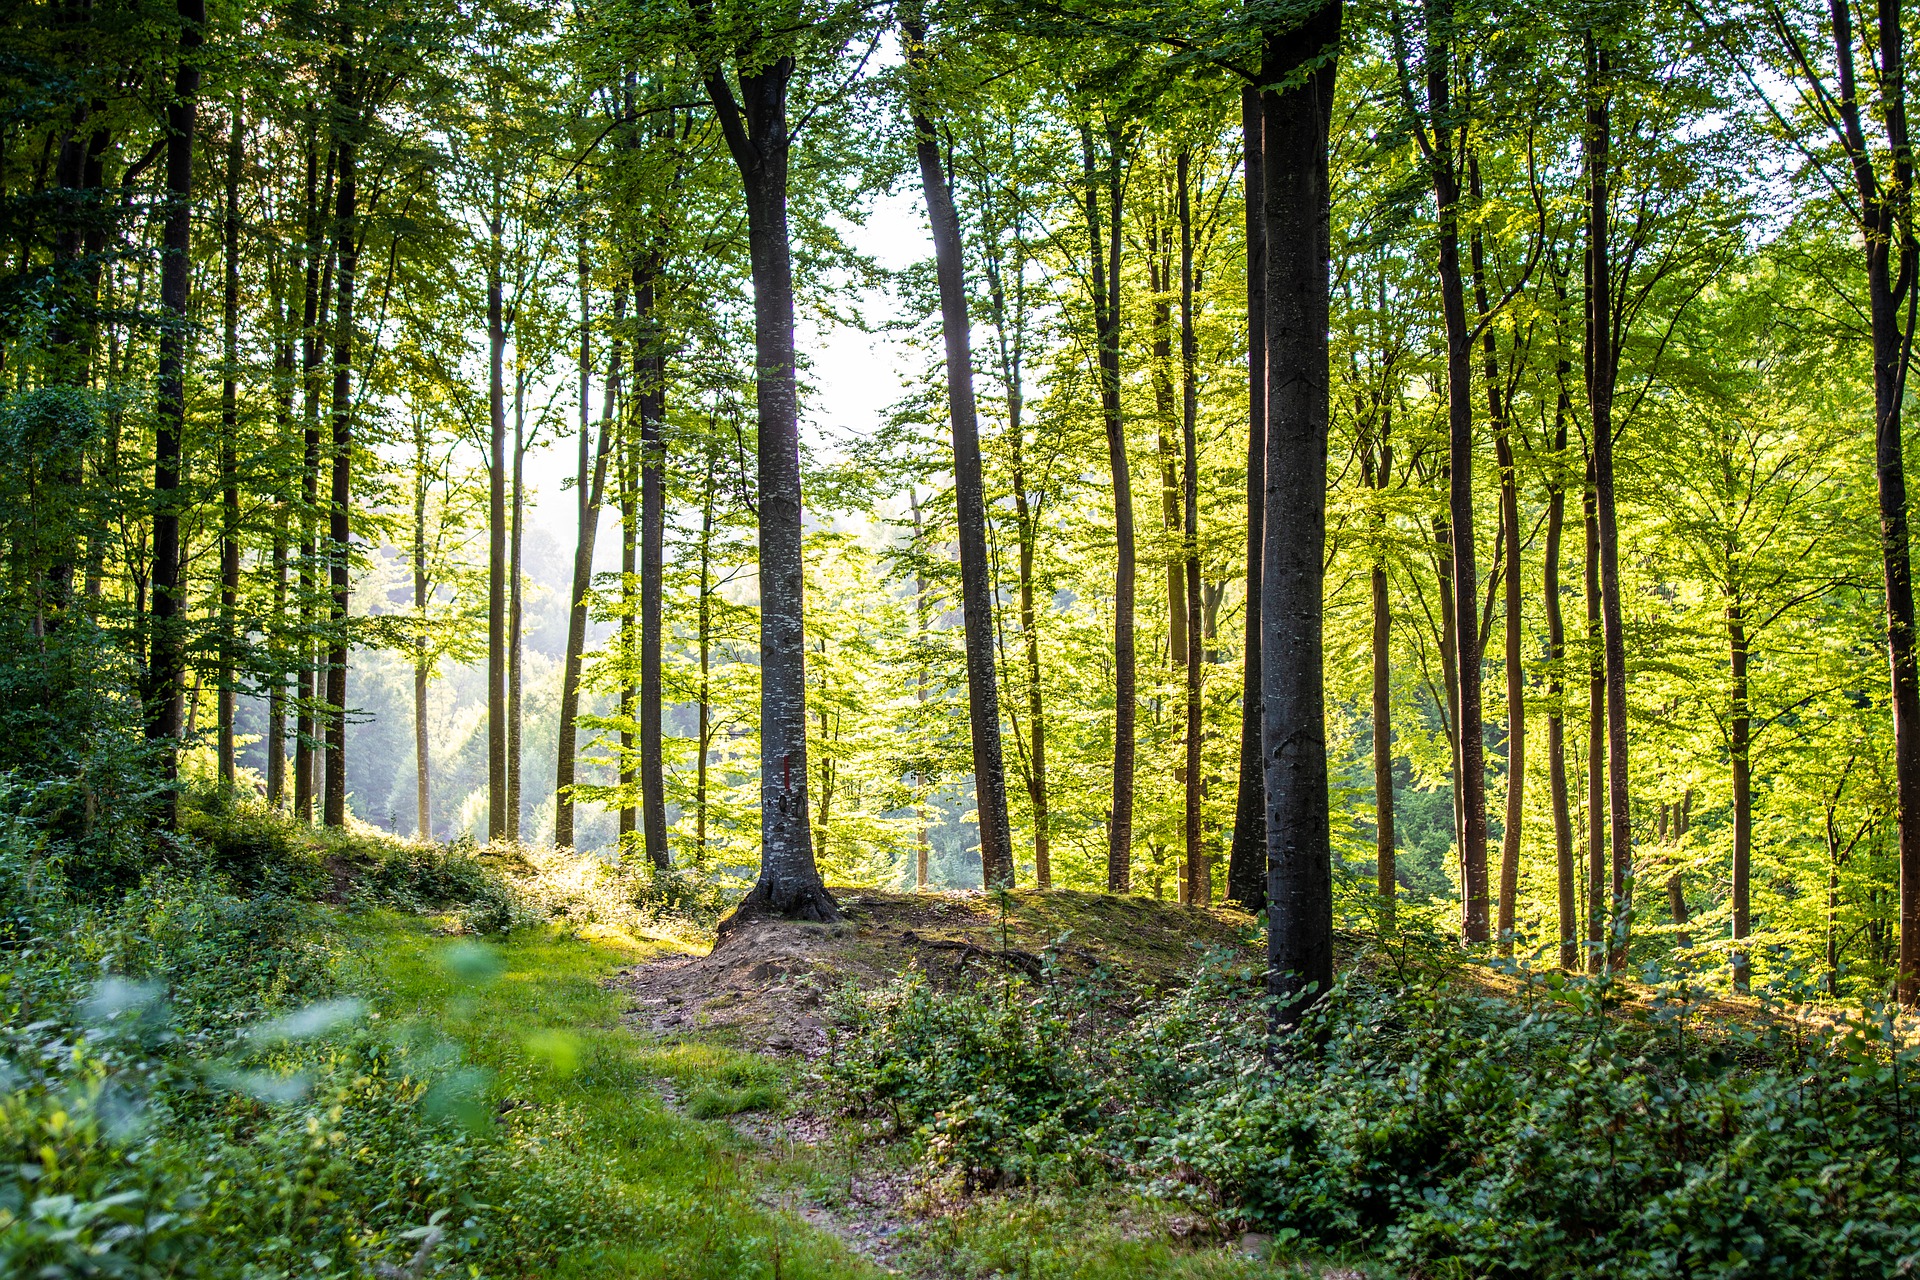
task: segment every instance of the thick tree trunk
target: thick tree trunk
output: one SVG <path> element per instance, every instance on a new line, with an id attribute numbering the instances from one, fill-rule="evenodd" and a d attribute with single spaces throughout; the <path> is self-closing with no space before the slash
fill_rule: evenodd
<path id="1" fill-rule="evenodd" d="M 350 573 L 349 514 L 352 438 L 351 374 L 353 353 L 355 288 L 360 241 L 358 223 L 357 144 L 350 135 L 339 141 L 339 176 L 336 211 L 337 273 L 331 416 L 331 489 L 328 507 L 328 555 L 330 594 L 325 710 L 326 777 L 323 822 L 330 827 L 344 827 L 346 818 L 346 721 Z M 360 104 L 345 85 L 345 76 L 336 106 L 342 124 L 353 129 Z"/>
<path id="2" fill-rule="evenodd" d="M 1115 602 L 1115 701 L 1112 806 L 1109 816 L 1107 891 L 1120 894 L 1130 891 L 1136 719 L 1136 665 L 1134 619 L 1136 573 L 1134 516 L 1124 420 L 1120 400 L 1120 262 L 1124 148 L 1119 125 L 1107 124 L 1105 170 L 1095 155 L 1091 125 L 1081 124 L 1086 229 L 1088 233 L 1093 310 L 1098 349 L 1097 368 L 1113 490 L 1116 548 Z M 1099 189 L 1104 178 L 1107 204 L 1106 228 L 1103 236 Z"/>
<path id="3" fill-rule="evenodd" d="M 169 784 L 175 780 L 182 708 L 179 690 L 184 664 L 184 574 L 180 539 L 181 491 L 185 468 L 183 456 L 185 371 L 188 349 L 188 313 L 191 272 L 191 202 L 194 131 L 201 72 L 199 60 L 206 18 L 204 0 L 177 0 L 181 31 L 173 94 L 167 104 L 164 219 L 162 233 L 161 308 L 168 321 L 160 330 L 156 375 L 152 599 L 146 697 L 147 737 L 159 743 L 164 774 Z M 171 830 L 177 818 L 177 799 L 169 786 L 161 823 Z"/>
<path id="4" fill-rule="evenodd" d="M 504 369 L 505 332 L 502 271 L 502 235 L 497 186 L 491 223 L 486 277 L 489 356 L 489 541 L 488 564 L 488 656 L 487 660 L 489 840 L 501 840 L 509 837 L 508 801 L 507 660 L 506 577 L 508 566 L 506 491 L 507 457 Z"/>
<path id="5" fill-rule="evenodd" d="M 1750 988 L 1751 962 L 1743 943 L 1752 930 L 1749 894 L 1752 829 L 1751 762 L 1751 724 L 1749 708 L 1748 641 L 1743 611 L 1736 600 L 1726 606 L 1730 665 L 1730 710 L 1729 747 L 1733 809 L 1731 891 L 1732 980 L 1736 990 L 1745 992 Z"/>
<path id="6" fill-rule="evenodd" d="M 662 631 L 665 444 L 663 434 L 666 405 L 664 340 L 654 306 L 661 265 L 657 256 L 650 256 L 634 274 L 635 307 L 640 326 L 635 358 L 640 430 L 641 532 L 641 603 L 640 767 L 642 795 L 641 820 L 644 852 L 653 866 L 663 870 L 670 866 L 666 822 L 662 730 Z"/>
<path id="7" fill-rule="evenodd" d="M 1589 81 L 1586 147 L 1588 240 L 1587 257 L 1587 359 L 1588 399 L 1592 422 L 1594 475 L 1606 681 L 1608 789 L 1614 900 L 1609 943 L 1614 968 L 1625 967 L 1630 943 L 1633 879 L 1628 778 L 1628 738 L 1623 623 L 1618 564 L 1618 541 L 1612 443 L 1612 404 L 1618 364 L 1613 337 L 1613 292 L 1610 255 L 1610 172 L 1609 55 L 1589 31 L 1587 41 Z"/>
<path id="8" fill-rule="evenodd" d="M 1261 620 L 1266 401 L 1266 256 L 1263 171 L 1263 118 L 1260 92 L 1250 86 L 1242 89 L 1242 134 L 1244 161 L 1249 400 L 1246 495 L 1246 583 L 1238 782 L 1228 876 L 1228 898 L 1256 914 L 1265 908 L 1267 879 L 1261 681 Z"/>
<path id="9" fill-rule="evenodd" d="M 723 927 L 759 911 L 821 921 L 840 919 L 839 907 L 821 881 L 814 858 L 808 815 L 802 503 L 795 376 L 794 305 L 787 209 L 788 163 L 787 88 L 795 64 L 782 56 L 741 77 L 738 104 L 723 71 L 710 69 L 704 80 L 743 182 L 754 293 L 758 415 L 757 472 L 761 614 L 761 744 L 762 866 L 757 885 Z"/>
<path id="10" fill-rule="evenodd" d="M 238 618 L 240 498 L 238 484 L 238 355 L 239 259 L 239 193 L 244 125 L 240 105 L 236 102 L 230 118 L 222 227 L 224 280 L 222 308 L 223 332 L 223 360 L 219 464 L 222 493 L 221 545 L 221 588 L 217 722 L 217 766 L 220 779 L 230 786 L 235 780 L 235 715 L 236 711 L 235 660 L 238 643 Z"/>
<path id="11" fill-rule="evenodd" d="M 1328 143 L 1342 10 L 1336 0 L 1310 13 L 1297 28 L 1267 37 L 1262 80 L 1288 88 L 1263 94 L 1267 282 L 1266 347 L 1268 356 L 1262 618 L 1263 749 L 1266 778 L 1268 857 L 1268 986 L 1285 1003 L 1277 1018 L 1283 1026 L 1296 1024 L 1306 1004 L 1329 991 L 1333 979 L 1331 845 L 1325 730 L 1322 637 L 1329 368 L 1330 197 Z"/>
<path id="12" fill-rule="evenodd" d="M 923 95 L 914 93 L 912 114 L 917 156 L 934 245 L 945 354 L 945 367 L 954 456 L 955 494 L 970 725 L 983 877 L 988 887 L 1012 887 L 1016 875 L 1005 781 L 995 658 L 992 567 L 988 552 L 984 484 L 973 379 L 971 335 L 960 224 L 947 178 L 942 168 L 937 134 Z M 902 25 L 910 65 L 924 72 L 927 60 L 924 29 L 911 19 Z"/>
<path id="13" fill-rule="evenodd" d="M 1548 695 L 1549 783 L 1554 825 L 1560 968 L 1570 972 L 1578 969 L 1579 937 L 1575 868 L 1566 761 L 1564 720 L 1566 643 L 1560 581 L 1561 548 L 1565 521 L 1565 488 L 1557 473 L 1550 483 L 1543 586 L 1549 636 L 1549 680 Z M 1563 386 L 1556 412 L 1555 457 L 1563 457 L 1567 446 L 1568 396 Z"/>
<path id="14" fill-rule="evenodd" d="M 1190 185 L 1190 154 L 1182 150 L 1176 161 L 1177 209 L 1180 237 L 1180 344 L 1181 348 L 1184 541 L 1186 730 L 1185 737 L 1185 863 L 1188 903 L 1198 905 L 1211 904 L 1212 884 L 1209 861 L 1202 846 L 1204 785 L 1202 773 L 1202 751 L 1204 734 L 1201 569 L 1197 512 L 1199 495 L 1197 427 L 1198 402 L 1194 291 L 1196 287 Z"/>

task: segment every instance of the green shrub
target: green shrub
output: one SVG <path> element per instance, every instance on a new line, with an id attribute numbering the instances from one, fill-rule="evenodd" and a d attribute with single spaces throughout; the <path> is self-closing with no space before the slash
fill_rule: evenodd
<path id="1" fill-rule="evenodd" d="M 959 1172 L 970 1184 L 1029 1181 L 1050 1173 L 1071 1174 L 1100 1134 L 1099 1094 L 1089 1051 L 1075 1035 L 1076 1011 L 1038 988 L 1012 977 L 953 992 L 936 991 L 918 972 L 874 993 L 843 993 L 834 1005 L 842 1036 L 826 1071 L 828 1080 L 855 1110 L 885 1113 L 898 1129 L 911 1132 L 933 1162 Z"/>

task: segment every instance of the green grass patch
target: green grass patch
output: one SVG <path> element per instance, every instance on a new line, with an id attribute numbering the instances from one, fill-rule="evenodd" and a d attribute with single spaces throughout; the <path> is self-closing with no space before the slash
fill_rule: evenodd
<path id="1" fill-rule="evenodd" d="M 706 1090 L 728 1105 L 714 1115 L 778 1103 L 782 1090 L 777 1065 L 727 1051 L 696 1046 L 656 1049 L 619 1024 L 619 998 L 601 984 L 610 970 L 645 957 L 648 951 L 527 932 L 500 943 L 428 938 L 415 923 L 382 913 L 352 925 L 357 954 L 370 984 L 381 990 L 380 1013 L 420 1036 L 444 1036 L 460 1053 L 471 1094 L 447 1102 L 496 1141 L 512 1144 L 526 1181 L 483 1188 L 488 1200 L 506 1207 L 557 1183 L 554 1172 L 586 1163 L 595 1171 L 594 1199 L 604 1205 L 607 1232 L 565 1251 L 550 1276 L 736 1278 L 862 1277 L 879 1274 L 833 1238 L 759 1203 L 762 1173 L 730 1130 L 677 1116 L 661 1102 L 653 1081 L 667 1076 L 692 1096 Z"/>

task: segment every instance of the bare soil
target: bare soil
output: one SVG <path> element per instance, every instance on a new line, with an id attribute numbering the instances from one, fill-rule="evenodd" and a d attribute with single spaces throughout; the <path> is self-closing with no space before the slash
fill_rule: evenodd
<path id="1" fill-rule="evenodd" d="M 828 925 L 759 918 L 736 925 L 706 955 L 667 957 L 620 970 L 612 982 L 634 999 L 630 1022 L 663 1038 L 699 1034 L 759 1052 L 816 1056 L 826 1050 L 823 1002 L 842 986 L 872 987 L 917 969 L 942 986 L 960 983 L 985 972 L 1016 971 L 1041 980 L 1100 972 L 1119 986 L 1154 991 L 1180 978 L 1210 949 L 1247 953 L 1255 921 L 1243 912 L 1069 891 L 989 893 L 898 893 L 836 889 L 845 921 Z"/>

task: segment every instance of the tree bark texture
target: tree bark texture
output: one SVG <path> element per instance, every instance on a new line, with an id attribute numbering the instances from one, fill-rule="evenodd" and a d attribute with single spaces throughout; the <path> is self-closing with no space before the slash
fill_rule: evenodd
<path id="1" fill-rule="evenodd" d="M 222 782 L 231 785 L 235 779 L 236 652 L 238 647 L 238 597 L 240 566 L 240 498 L 238 484 L 238 319 L 240 278 L 239 255 L 239 195 L 244 120 L 237 100 L 230 115 L 222 225 L 223 255 L 223 287 L 222 306 L 223 352 L 219 465 L 222 494 L 221 520 L 219 669 L 217 677 L 217 769 Z"/>
<path id="2" fill-rule="evenodd" d="M 1256 914 L 1264 909 L 1267 880 L 1263 751 L 1261 745 L 1261 620 L 1266 398 L 1265 310 L 1266 258 L 1263 169 L 1263 115 L 1260 92 L 1250 86 L 1242 89 L 1242 118 L 1247 268 L 1248 387 L 1249 399 L 1246 498 L 1246 583 L 1238 779 L 1227 891 L 1228 898 Z"/>
<path id="3" fill-rule="evenodd" d="M 665 454 L 664 427 L 666 406 L 665 345 L 655 306 L 662 265 L 656 253 L 643 260 L 633 279 L 636 315 L 640 322 L 635 353 L 636 393 L 640 420 L 641 560 L 640 638 L 641 642 L 640 733 L 641 814 L 643 849 L 651 864 L 662 871 L 670 865 L 666 822 L 662 730 L 662 629 Z"/>
<path id="4" fill-rule="evenodd" d="M 348 627 L 350 580 L 350 499 L 352 432 L 351 380 L 355 315 L 355 288 L 360 245 L 357 175 L 357 133 L 360 104 L 350 86 L 351 77 L 343 67 L 336 107 L 340 136 L 335 238 L 337 263 L 336 308 L 333 353 L 327 560 L 330 590 L 325 709 L 325 751 L 327 764 L 323 820 L 326 826 L 344 827 L 346 815 L 346 718 L 348 675 Z"/>

